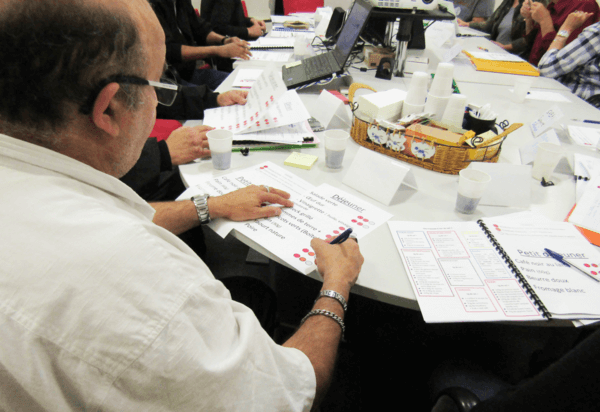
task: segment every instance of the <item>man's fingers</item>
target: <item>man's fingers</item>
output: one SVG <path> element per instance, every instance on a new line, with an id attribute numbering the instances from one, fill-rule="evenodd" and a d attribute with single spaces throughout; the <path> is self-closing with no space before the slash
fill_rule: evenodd
<path id="1" fill-rule="evenodd" d="M 283 206 L 289 207 L 293 207 L 293 202 L 275 193 L 271 192 L 272 193 L 265 193 L 261 195 L 260 199 L 261 203 L 263 203 L 267 202 L 273 204 L 279 204 Z"/>

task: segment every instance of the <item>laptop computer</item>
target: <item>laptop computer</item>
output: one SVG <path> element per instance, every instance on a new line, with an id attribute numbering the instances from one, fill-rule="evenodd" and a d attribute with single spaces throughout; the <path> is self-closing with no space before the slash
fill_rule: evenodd
<path id="1" fill-rule="evenodd" d="M 356 0 L 345 23 L 340 32 L 337 42 L 332 51 L 315 56 L 296 62 L 288 64 L 282 67 L 282 78 L 288 89 L 295 88 L 313 82 L 330 77 L 333 73 L 341 74 L 358 38 L 366 23 L 373 7 L 369 2 L 362 0 Z"/>

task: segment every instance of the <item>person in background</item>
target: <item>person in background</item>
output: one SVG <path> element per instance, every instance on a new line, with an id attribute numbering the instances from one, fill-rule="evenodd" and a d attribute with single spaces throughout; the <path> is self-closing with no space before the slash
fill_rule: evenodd
<path id="1" fill-rule="evenodd" d="M 162 82 L 166 51 L 164 32 L 146 0 L 5 0 L 0 3 L 0 175 L 0 228 L 11 237 L 0 249 L 0 410 L 55 411 L 132 411 L 149 410 L 306 411 L 318 407 L 332 379 L 338 348 L 344 327 L 345 306 L 364 260 L 354 239 L 335 246 L 317 238 L 311 241 L 326 296 L 319 297 L 305 321 L 284 345 L 276 345 L 247 307 L 232 300 L 229 291 L 213 276 L 201 259 L 172 233 L 151 222 L 155 210 L 118 179 L 135 164 L 154 124 L 157 103 L 166 104 L 175 96 L 167 84 Z M 251 219 L 264 201 L 276 204 L 284 198 L 264 187 L 255 186 L 209 199 L 202 207 L 212 218 Z M 259 203 L 232 209 L 232 204 L 248 195 Z M 90 115 L 79 111 L 90 95 L 94 96 Z"/>
<path id="2" fill-rule="evenodd" d="M 600 9 L 595 0 L 551 0 L 547 8 L 543 3 L 526 0 L 521 9 L 521 13 L 525 19 L 526 23 L 525 35 L 527 43 L 531 45 L 531 51 L 529 55 L 529 62 L 537 66 L 541 58 L 548 49 L 556 36 L 565 37 L 565 43 L 568 44 L 576 38 L 584 28 L 596 22 L 600 16 Z M 564 23 L 568 15 L 576 11 L 592 13 L 592 16 L 579 28 L 570 33 L 558 31 L 560 26 Z"/>
<path id="3" fill-rule="evenodd" d="M 201 4 L 201 16 L 212 25 L 214 31 L 222 35 L 234 37 L 235 36 L 245 40 L 253 40 L 265 34 L 266 32 L 266 25 L 263 20 L 258 20 L 252 17 L 245 17 L 243 6 L 241 0 L 203 0 Z"/>
<path id="4" fill-rule="evenodd" d="M 236 37 L 226 37 L 214 32 L 210 24 L 203 19 L 198 17 L 192 5 L 190 0 L 149 0 L 166 36 L 167 58 L 168 64 L 174 68 L 182 79 L 190 83 L 207 86 L 214 91 L 228 75 L 228 73 L 210 69 L 196 69 L 197 61 L 212 57 L 249 59 L 251 55 L 247 42 Z"/>
<path id="5" fill-rule="evenodd" d="M 495 44 L 512 53 L 520 56 L 526 59 L 528 55 L 528 49 L 526 40 L 524 38 L 526 24 L 525 19 L 521 14 L 520 10 L 525 0 L 504 0 L 494 12 L 491 17 L 483 22 L 473 22 L 467 23 L 458 18 L 458 25 L 464 26 L 479 30 L 490 34 L 490 38 Z"/>
<path id="6" fill-rule="evenodd" d="M 455 9 L 460 8 L 458 11 L 457 18 L 464 22 L 483 22 L 491 16 L 494 10 L 494 0 L 453 0 L 453 2 Z"/>
<path id="7" fill-rule="evenodd" d="M 567 36 L 556 35 L 548 50 L 541 59 L 538 67 L 542 76 L 555 78 L 571 89 L 574 94 L 600 108 L 600 21 L 587 27 L 573 41 L 568 44 L 566 42 L 568 36 L 579 28 L 592 17 L 592 13 L 578 11 L 570 14 L 561 26 L 559 32 L 564 32 Z"/>

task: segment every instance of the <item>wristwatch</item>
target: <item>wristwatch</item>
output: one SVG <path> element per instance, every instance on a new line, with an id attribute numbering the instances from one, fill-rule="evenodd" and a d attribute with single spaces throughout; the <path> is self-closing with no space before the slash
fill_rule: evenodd
<path id="1" fill-rule="evenodd" d="M 226 41 L 226 40 L 230 38 L 230 36 L 226 35 L 222 38 L 221 43 L 221 45 L 224 45 Z"/>
<path id="2" fill-rule="evenodd" d="M 557 34 L 556 36 L 558 37 L 559 36 L 565 38 L 565 39 L 569 37 L 571 33 L 569 31 L 565 30 L 560 30 Z"/>
<path id="3" fill-rule="evenodd" d="M 196 195 L 191 198 L 196 208 L 197 215 L 201 225 L 204 225 L 210 223 L 211 219 L 209 214 L 208 205 L 207 201 L 210 196 L 207 194 L 202 195 Z"/>

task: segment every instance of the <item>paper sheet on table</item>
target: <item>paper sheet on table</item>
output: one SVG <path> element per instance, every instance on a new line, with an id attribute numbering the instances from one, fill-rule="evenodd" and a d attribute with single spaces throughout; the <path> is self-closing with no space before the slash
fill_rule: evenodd
<path id="1" fill-rule="evenodd" d="M 473 51 L 468 53 L 477 59 L 493 61 L 500 61 L 519 62 L 523 62 L 524 60 L 517 56 L 510 53 L 503 53 L 481 52 L 477 52 Z"/>
<path id="2" fill-rule="evenodd" d="M 555 92 L 551 92 L 535 90 L 530 90 L 525 99 L 534 100 L 552 101 L 559 102 L 572 102 L 568 98 L 560 94 Z M 513 90 L 511 88 L 511 93 Z"/>
<path id="3" fill-rule="evenodd" d="M 585 127 L 569 125 L 568 130 L 569 135 L 573 141 L 575 143 L 582 146 L 595 149 L 600 141 L 600 129 Z"/>
<path id="4" fill-rule="evenodd" d="M 271 20 L 273 24 L 282 24 L 288 21 L 292 22 L 297 21 L 302 21 L 308 23 L 310 23 L 310 17 L 306 16 L 291 16 L 272 15 Z"/>
<path id="5" fill-rule="evenodd" d="M 235 222 L 219 219 L 208 224 L 223 238 L 234 229 L 268 250 L 297 270 L 306 274 L 316 269 L 314 262 L 315 256 L 309 242 L 315 237 L 321 238 L 334 237 L 349 227 L 353 228 L 355 236 L 360 239 L 388 220 L 392 215 L 376 207 L 341 190 L 325 184 L 315 187 L 284 169 L 270 162 L 266 162 L 253 167 L 225 175 L 186 190 L 179 198 L 186 199 L 196 194 L 205 193 L 216 196 L 253 184 L 264 185 L 287 191 L 294 203 L 293 208 L 283 208 L 281 216 L 244 222 Z"/>
<path id="6" fill-rule="evenodd" d="M 249 41 L 251 48 L 270 47 L 289 47 L 293 48 L 295 42 L 293 38 L 279 38 L 265 37 L 261 37 L 255 41 Z"/>
<path id="7" fill-rule="evenodd" d="M 516 165 L 497 163 L 474 162 L 468 167 L 482 171 L 490 175 L 492 179 L 487 186 L 479 204 L 484 205 L 513 207 L 527 209 L 530 207 L 531 192 L 531 166 L 527 165 Z"/>
<path id="8" fill-rule="evenodd" d="M 281 62 L 287 62 L 293 57 L 293 52 L 286 52 L 264 51 L 258 51 L 254 50 L 256 51 L 252 51 L 252 55 L 249 60 L 258 61 Z"/>
<path id="9" fill-rule="evenodd" d="M 237 74 L 232 84 L 232 87 L 245 88 L 251 88 L 254 83 L 262 73 L 264 69 L 240 69 Z"/>
<path id="10" fill-rule="evenodd" d="M 576 202 L 578 202 L 590 183 L 591 179 L 600 176 L 600 159 L 593 157 L 575 153 L 573 154 L 574 163 L 573 168 L 576 181 Z"/>

